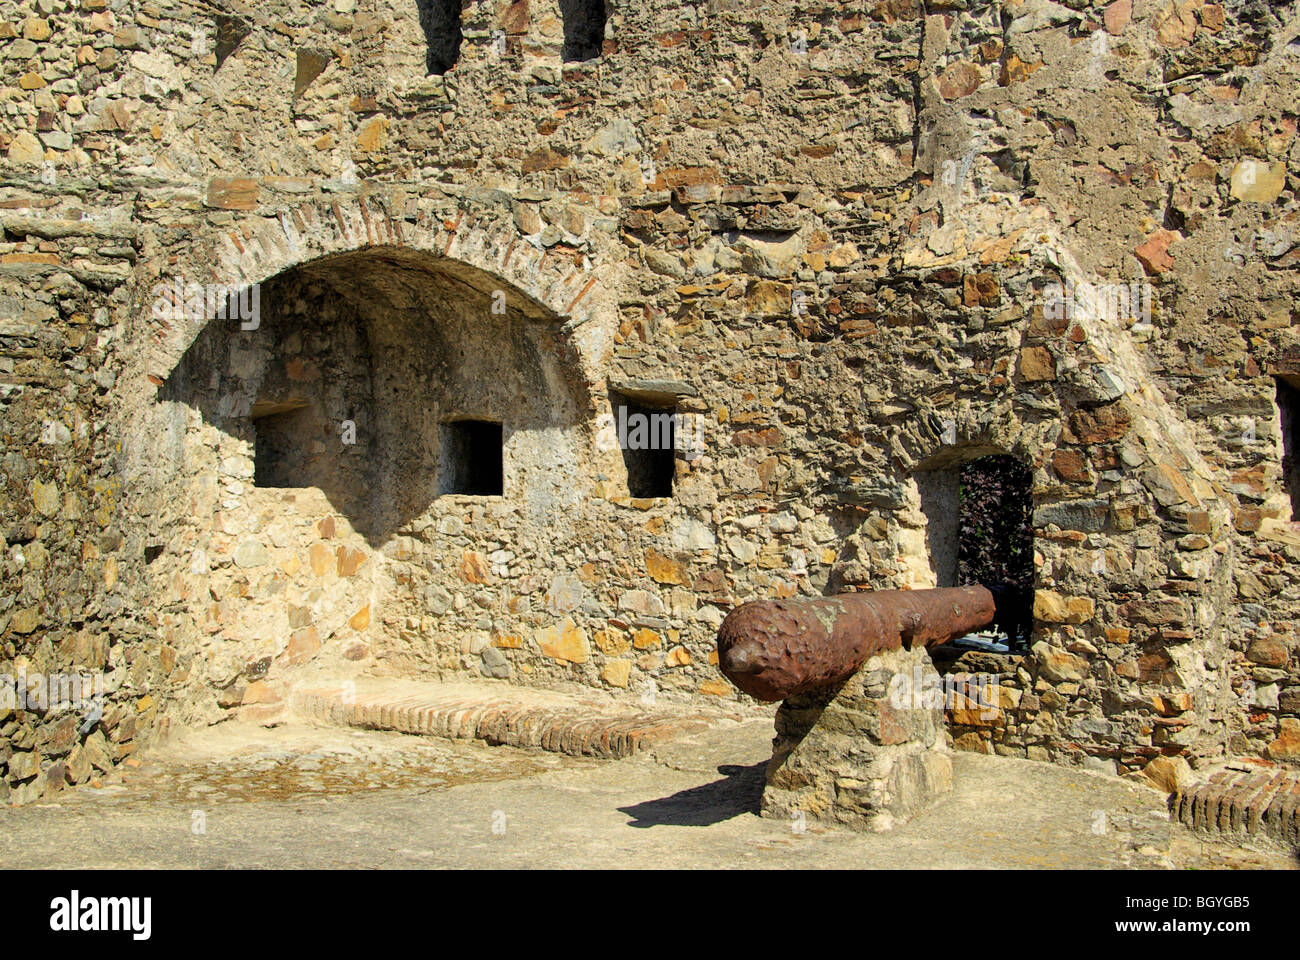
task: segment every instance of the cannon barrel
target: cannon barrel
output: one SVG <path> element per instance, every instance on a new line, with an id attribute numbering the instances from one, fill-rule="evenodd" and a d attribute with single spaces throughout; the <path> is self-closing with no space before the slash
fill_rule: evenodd
<path id="1" fill-rule="evenodd" d="M 909 591 L 884 591 L 842 594 L 830 597 L 750 602 L 737 607 L 723 620 L 718 632 L 718 653 L 720 670 L 741 690 L 763 701 L 781 700 L 805 691 L 830 686 L 846 679 L 873 654 L 919 644 L 926 646 L 938 645 L 992 623 L 996 607 L 994 594 L 982 585 Z"/>

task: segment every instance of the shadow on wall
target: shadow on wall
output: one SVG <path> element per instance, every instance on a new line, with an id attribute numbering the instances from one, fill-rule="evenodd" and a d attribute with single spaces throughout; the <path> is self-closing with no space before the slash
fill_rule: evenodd
<path id="1" fill-rule="evenodd" d="M 316 260 L 275 277 L 258 287 L 255 319 L 210 319 L 158 391 L 158 401 L 184 404 L 200 412 L 206 429 L 186 435 L 185 470 L 219 476 L 226 501 L 242 487 L 316 488 L 376 547 L 428 510 L 438 495 L 520 496 L 524 470 L 510 451 L 527 451 L 527 459 L 544 473 L 545 442 L 528 439 L 578 425 L 580 413 L 573 383 L 559 367 L 553 321 L 540 306 L 483 272 L 401 248 L 375 248 Z"/>

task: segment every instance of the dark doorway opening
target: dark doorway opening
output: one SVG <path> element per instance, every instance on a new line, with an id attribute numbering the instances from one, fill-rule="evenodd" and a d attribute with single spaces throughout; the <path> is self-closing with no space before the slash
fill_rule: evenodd
<path id="1" fill-rule="evenodd" d="M 441 452 L 439 466 L 440 494 L 455 494 L 481 496 L 503 496 L 503 427 L 500 422 L 477 420 L 455 420 L 440 425 Z"/>
<path id="2" fill-rule="evenodd" d="M 1035 574 L 1034 555 L 1032 471 L 1013 456 L 991 455 L 969 461 L 960 467 L 960 519 L 956 577 L 957 585 L 980 584 L 990 587 L 997 601 L 997 626 L 1006 634 L 1011 650 L 1027 649 L 1032 631 L 1032 602 Z"/>

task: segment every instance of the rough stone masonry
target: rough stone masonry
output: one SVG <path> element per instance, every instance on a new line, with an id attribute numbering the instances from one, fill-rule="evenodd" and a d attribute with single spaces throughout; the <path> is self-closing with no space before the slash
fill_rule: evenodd
<path id="1" fill-rule="evenodd" d="M 325 678 L 396 676 L 552 687 L 574 684 L 670 702 L 741 698 L 709 660 L 716 627 L 740 601 L 950 585 L 953 470 L 984 454 L 1013 455 L 1033 471 L 1036 584 L 1031 651 L 1001 660 L 998 710 L 947 716 L 956 747 L 1129 773 L 1174 760 L 1198 767 L 1228 756 L 1282 763 L 1300 758 L 1300 527 L 1295 526 L 1300 248 L 1300 19 L 1295 2 L 1178 0 L 870 0 L 863 2 L 452 0 L 0 0 L 0 674 L 27 679 L 87 670 L 105 677 L 103 713 L 0 705 L 0 801 L 27 802 L 124 761 L 171 725 L 274 719 L 299 685 Z M 672 413 L 696 450 L 624 451 L 605 428 L 621 414 Z"/>

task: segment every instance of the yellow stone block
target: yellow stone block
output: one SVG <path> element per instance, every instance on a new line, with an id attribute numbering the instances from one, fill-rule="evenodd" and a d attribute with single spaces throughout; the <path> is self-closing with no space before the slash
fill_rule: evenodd
<path id="1" fill-rule="evenodd" d="M 647 572 L 651 578 L 660 583 L 666 584 L 681 585 L 686 582 L 686 574 L 684 565 L 678 561 L 656 551 L 652 548 L 646 548 L 645 553 L 645 560 Z"/>
<path id="2" fill-rule="evenodd" d="M 609 661 L 603 668 L 601 674 L 603 680 L 613 686 L 623 688 L 627 688 L 631 667 L 631 661 L 620 659 Z"/>
<path id="3" fill-rule="evenodd" d="M 573 663 L 584 663 L 590 658 L 590 648 L 586 632 L 580 628 L 569 618 L 565 618 L 561 623 L 542 630 L 537 637 L 538 644 L 544 654 L 549 657 Z"/>
<path id="4" fill-rule="evenodd" d="M 670 650 L 665 659 L 665 665 L 670 667 L 677 666 L 682 666 L 690 664 L 692 660 L 689 653 L 684 646 L 678 646 Z"/>

